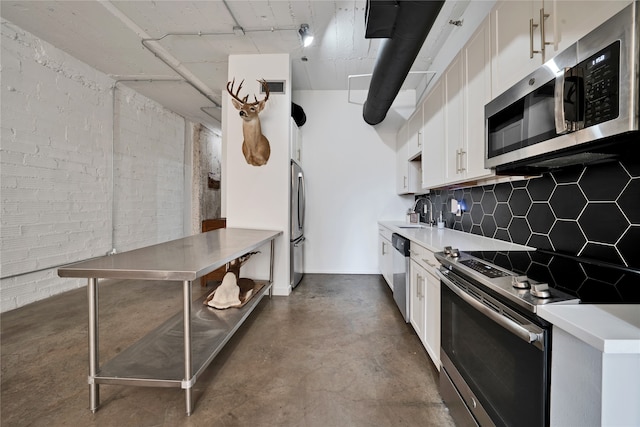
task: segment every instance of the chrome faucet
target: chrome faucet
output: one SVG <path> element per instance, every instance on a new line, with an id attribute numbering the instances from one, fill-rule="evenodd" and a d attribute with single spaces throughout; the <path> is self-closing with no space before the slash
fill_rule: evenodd
<path id="1" fill-rule="evenodd" d="M 414 212 L 418 202 L 422 200 L 429 203 L 429 210 L 428 208 L 429 216 L 428 223 L 429 225 L 433 225 L 434 221 L 433 216 L 433 206 L 432 202 L 429 198 L 423 197 L 419 197 L 421 198 L 416 199 L 412 209 L 411 211 Z"/>

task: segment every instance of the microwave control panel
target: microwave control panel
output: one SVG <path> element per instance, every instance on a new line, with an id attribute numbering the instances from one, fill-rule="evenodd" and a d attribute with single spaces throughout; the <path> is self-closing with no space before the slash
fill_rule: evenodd
<path id="1" fill-rule="evenodd" d="M 620 41 L 616 41 L 604 49 L 603 49 L 586 60 L 581 62 L 578 67 L 584 71 L 584 89 L 585 93 L 584 118 L 584 127 L 596 125 L 618 117 L 619 113 L 619 91 L 620 51 Z"/>

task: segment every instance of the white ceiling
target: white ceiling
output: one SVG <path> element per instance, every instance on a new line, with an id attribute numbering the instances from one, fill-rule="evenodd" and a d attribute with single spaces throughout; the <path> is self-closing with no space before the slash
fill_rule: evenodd
<path id="1" fill-rule="evenodd" d="M 366 0 L 213 0 L 199 1 L 177 0 L 81 0 L 63 1 L 1 0 L 0 13 L 2 17 L 117 80 L 144 80 L 136 82 L 121 82 L 179 114 L 215 128 L 219 127 L 220 111 L 221 98 L 227 82 L 227 58 L 231 54 L 289 53 L 292 59 L 292 90 L 347 90 L 349 75 L 372 73 L 380 40 L 364 38 Z M 426 71 L 452 29 L 448 19 L 459 19 L 470 0 L 454 1 L 448 0 L 411 70 Z M 297 30 L 304 23 L 308 24 L 315 36 L 314 44 L 303 49 Z M 420 76 L 408 78 L 404 89 L 416 89 L 425 83 Z M 351 89 L 367 89 L 367 78 L 352 80 Z M 245 35 L 234 34 L 233 28 L 238 25 L 244 29 Z"/>

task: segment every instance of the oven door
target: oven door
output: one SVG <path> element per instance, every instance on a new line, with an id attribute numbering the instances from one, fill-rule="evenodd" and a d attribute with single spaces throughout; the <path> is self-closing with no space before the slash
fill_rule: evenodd
<path id="1" fill-rule="evenodd" d="M 535 322 L 519 314 L 479 288 L 451 272 L 439 273 L 441 280 L 441 345 L 444 372 L 440 375 L 447 375 L 448 379 L 455 387 L 459 396 L 480 425 L 513 426 L 546 426 L 549 421 L 549 373 L 550 365 L 549 354 L 550 326 L 542 321 Z M 445 402 L 451 407 L 460 403 L 449 404 L 445 396 Z"/>

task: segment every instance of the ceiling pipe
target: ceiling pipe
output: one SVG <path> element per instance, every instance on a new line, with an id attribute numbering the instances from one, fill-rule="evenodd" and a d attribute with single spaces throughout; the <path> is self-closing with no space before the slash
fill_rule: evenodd
<path id="1" fill-rule="evenodd" d="M 367 97 L 363 107 L 363 118 L 367 124 L 376 125 L 383 121 L 388 111 L 400 90 L 427 36 L 445 1 L 413 1 L 399 0 L 398 5 L 398 10 L 392 37 L 382 41 L 372 75 Z"/>

